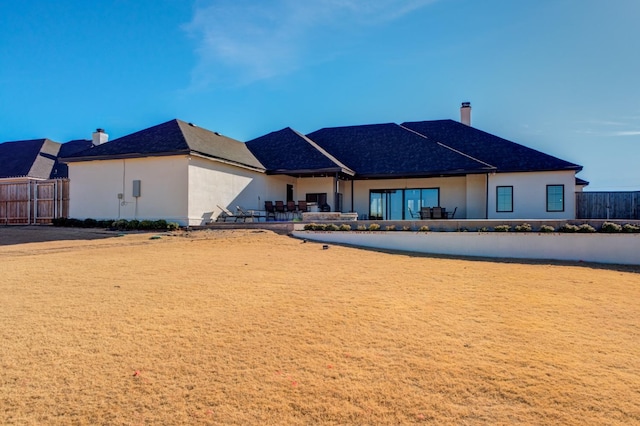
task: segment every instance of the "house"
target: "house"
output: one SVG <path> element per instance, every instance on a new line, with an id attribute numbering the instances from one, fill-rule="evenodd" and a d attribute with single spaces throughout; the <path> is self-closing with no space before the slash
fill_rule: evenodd
<path id="1" fill-rule="evenodd" d="M 461 109 L 462 122 L 443 120 L 323 128 L 305 135 L 290 128 L 272 132 L 244 143 L 176 119 L 91 148 L 67 157 L 71 182 L 71 216 L 78 218 L 166 219 L 185 225 L 204 225 L 221 213 L 219 206 L 226 208 L 264 209 L 264 201 L 271 200 L 315 202 L 333 211 L 357 212 L 361 219 L 390 220 L 414 219 L 422 207 L 443 207 L 460 219 L 575 219 L 575 193 L 589 183 L 575 177 L 583 167 L 470 127 L 470 105 L 465 103 Z"/>
<path id="2" fill-rule="evenodd" d="M 257 205 L 260 194 L 268 194 L 271 181 L 267 178 L 264 167 L 250 152 L 244 143 L 180 120 L 175 119 L 105 143 L 97 143 L 92 147 L 63 158 L 69 167 L 70 187 L 70 217 L 76 218 L 153 220 L 161 218 L 185 225 L 198 225 L 207 223 L 221 212 L 216 206 Z"/>
<path id="3" fill-rule="evenodd" d="M 0 144 L 0 223 L 9 224 L 49 223 L 54 217 L 67 215 L 67 166 L 59 161 L 60 155 L 66 155 L 87 148 L 92 142 L 85 140 L 76 140 L 65 143 L 59 143 L 46 138 L 38 139 L 6 142 Z"/>

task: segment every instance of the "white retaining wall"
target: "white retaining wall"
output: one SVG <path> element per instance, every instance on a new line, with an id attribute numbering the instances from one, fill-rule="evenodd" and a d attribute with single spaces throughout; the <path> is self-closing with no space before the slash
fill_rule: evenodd
<path id="1" fill-rule="evenodd" d="M 617 264 L 640 265 L 640 234 L 588 234 L 540 233 L 460 232 L 356 231 L 336 232 L 306 231 L 302 230 L 303 225 L 296 225 L 293 236 L 324 242 L 332 242 L 366 247 L 423 253 L 465 256 L 578 261 Z"/>

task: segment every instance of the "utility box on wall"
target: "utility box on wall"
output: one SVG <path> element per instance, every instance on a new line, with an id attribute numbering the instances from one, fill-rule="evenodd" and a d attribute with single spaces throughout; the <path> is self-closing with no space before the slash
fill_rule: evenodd
<path id="1" fill-rule="evenodd" d="M 133 180 L 132 196 L 136 198 L 141 196 L 141 181 L 139 180 Z"/>

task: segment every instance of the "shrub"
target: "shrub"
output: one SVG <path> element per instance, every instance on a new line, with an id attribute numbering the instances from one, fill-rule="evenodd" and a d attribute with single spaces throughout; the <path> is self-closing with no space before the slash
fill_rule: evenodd
<path id="1" fill-rule="evenodd" d="M 367 226 L 365 225 L 358 225 L 357 228 L 358 231 L 365 231 L 367 230 Z"/>
<path id="2" fill-rule="evenodd" d="M 508 225 L 499 225 L 494 227 L 494 232 L 510 232 L 508 231 L 512 228 Z"/>
<path id="3" fill-rule="evenodd" d="M 339 226 L 335 224 L 329 224 L 325 225 L 325 230 L 328 231 L 337 231 L 339 230 Z"/>
<path id="4" fill-rule="evenodd" d="M 576 232 L 583 233 L 595 233 L 596 231 L 596 229 L 590 225 L 588 224 L 583 224 L 578 227 L 578 231 Z"/>
<path id="5" fill-rule="evenodd" d="M 94 228 L 97 226 L 97 222 L 95 219 L 87 218 L 83 220 L 82 227 L 87 228 Z"/>
<path id="6" fill-rule="evenodd" d="M 551 233 L 555 232 L 555 228 L 549 225 L 542 225 L 539 230 L 539 232 L 544 233 Z"/>
<path id="7" fill-rule="evenodd" d="M 61 218 L 56 218 L 52 219 L 52 222 L 53 226 L 60 227 L 62 227 L 67 226 L 66 221 L 67 223 L 67 218 L 59 217 Z"/>
<path id="8" fill-rule="evenodd" d="M 618 224 L 610 222 L 604 222 L 601 227 L 600 232 L 607 233 L 618 233 L 622 231 L 622 226 Z"/>
<path id="9" fill-rule="evenodd" d="M 530 232 L 532 231 L 532 227 L 531 225 L 527 223 L 523 223 L 523 224 L 515 226 L 514 230 L 517 232 Z"/>
<path id="10" fill-rule="evenodd" d="M 128 221 L 124 219 L 121 219 L 114 221 L 110 227 L 116 230 L 126 230 L 128 225 Z"/>
<path id="11" fill-rule="evenodd" d="M 624 224 L 622 228 L 622 232 L 627 233 L 636 233 L 640 232 L 640 226 L 631 224 Z"/>
<path id="12" fill-rule="evenodd" d="M 342 231 L 351 231 L 351 225 L 347 224 L 342 224 L 339 226 L 339 230 Z"/>
<path id="13" fill-rule="evenodd" d="M 404 231 L 411 231 L 411 227 L 409 226 L 403 226 L 402 229 Z"/>
<path id="14" fill-rule="evenodd" d="M 303 229 L 307 231 L 315 230 L 314 229 L 315 223 L 308 223 L 310 224 L 305 224 Z"/>
<path id="15" fill-rule="evenodd" d="M 394 225 L 388 225 L 390 226 L 386 226 L 385 229 L 387 231 L 396 231 L 396 226 Z"/>
<path id="16" fill-rule="evenodd" d="M 180 226 L 178 223 L 174 222 L 170 222 L 168 223 L 167 224 L 167 229 L 171 231 L 177 230 L 181 227 Z"/>
<path id="17" fill-rule="evenodd" d="M 379 224 L 373 223 L 371 225 L 370 223 L 368 230 L 371 231 L 377 231 L 381 228 Z"/>
<path id="18" fill-rule="evenodd" d="M 486 227 L 482 227 L 478 229 L 478 232 L 489 232 L 489 229 Z"/>
<path id="19" fill-rule="evenodd" d="M 154 222 L 150 220 L 141 220 L 139 224 L 139 228 L 137 229 L 144 230 L 149 230 L 154 229 Z"/>
<path id="20" fill-rule="evenodd" d="M 127 223 L 127 229 L 130 230 L 135 230 L 139 229 L 140 221 L 135 219 L 133 219 Z"/>
<path id="21" fill-rule="evenodd" d="M 424 225 L 419 228 L 419 232 L 429 232 L 430 230 L 430 228 L 426 225 Z"/>
<path id="22" fill-rule="evenodd" d="M 163 219 L 160 219 L 153 222 L 153 229 L 158 230 L 166 230 L 167 228 L 167 221 Z"/>
<path id="23" fill-rule="evenodd" d="M 578 226 L 566 223 L 564 224 L 558 228 L 558 232 L 563 233 L 574 233 L 578 232 Z"/>

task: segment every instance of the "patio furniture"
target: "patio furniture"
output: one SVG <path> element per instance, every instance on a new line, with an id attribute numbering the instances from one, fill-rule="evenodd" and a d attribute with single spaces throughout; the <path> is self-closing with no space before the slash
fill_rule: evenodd
<path id="1" fill-rule="evenodd" d="M 286 218 L 286 211 L 285 206 L 283 201 L 275 201 L 275 209 L 276 221 L 280 218 Z"/>
<path id="2" fill-rule="evenodd" d="M 432 217 L 432 209 L 429 207 L 421 207 L 420 214 L 420 219 L 424 220 L 433 218 Z"/>
<path id="3" fill-rule="evenodd" d="M 446 218 L 446 212 L 443 212 L 444 209 L 441 207 L 433 207 L 432 210 L 432 219 L 441 219 Z"/>
<path id="4" fill-rule="evenodd" d="M 219 205 L 216 206 L 221 210 L 221 212 L 216 219 L 216 222 L 226 222 L 228 217 L 229 218 L 233 218 L 235 223 L 242 216 L 238 215 L 237 215 L 232 212 L 226 208 Z"/>
<path id="5" fill-rule="evenodd" d="M 295 215 L 298 211 L 297 207 L 294 201 L 287 201 L 286 208 L 287 213 L 290 214 L 291 214 L 291 219 L 293 219 Z"/>
<path id="6" fill-rule="evenodd" d="M 419 212 L 414 212 L 410 209 L 412 208 L 408 208 L 408 211 L 411 218 L 417 219 L 421 219 L 421 216 Z"/>
<path id="7" fill-rule="evenodd" d="M 449 219 L 453 219 L 457 210 L 457 207 L 455 207 L 453 212 L 447 212 L 447 218 Z"/>
<path id="8" fill-rule="evenodd" d="M 259 211 L 253 210 L 249 210 L 245 209 L 240 206 L 236 206 L 237 212 L 239 213 L 239 217 L 243 218 L 244 222 L 248 218 L 252 219 L 252 223 L 256 218 L 258 222 L 261 216 Z"/>
<path id="9" fill-rule="evenodd" d="M 269 217 L 273 217 L 273 220 L 276 220 L 276 215 L 275 206 L 274 206 L 272 201 L 265 201 L 266 221 L 268 221 Z"/>
<path id="10" fill-rule="evenodd" d="M 299 200 L 298 203 L 298 211 L 301 212 L 307 212 L 308 210 L 307 206 L 307 202 L 304 200 Z"/>

